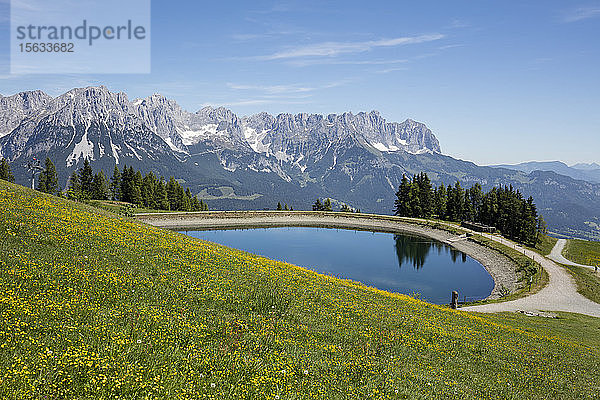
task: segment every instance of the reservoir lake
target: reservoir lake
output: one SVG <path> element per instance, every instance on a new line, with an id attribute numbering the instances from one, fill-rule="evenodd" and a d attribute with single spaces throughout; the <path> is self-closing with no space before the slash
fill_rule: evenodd
<path id="1" fill-rule="evenodd" d="M 194 237 L 307 268 L 320 273 L 353 280 L 382 290 L 410 295 L 437 304 L 449 304 L 452 290 L 458 291 L 460 302 L 466 297 L 467 301 L 481 300 L 489 296 L 494 286 L 494 280 L 480 263 L 463 253 L 447 245 L 428 238 L 410 235 L 338 229 L 302 227 L 264 228 L 188 231 L 180 232 Z"/>

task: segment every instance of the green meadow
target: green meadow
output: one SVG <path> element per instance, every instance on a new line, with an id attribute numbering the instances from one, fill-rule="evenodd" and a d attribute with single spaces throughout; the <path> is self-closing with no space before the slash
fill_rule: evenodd
<path id="1" fill-rule="evenodd" d="M 486 315 L 451 310 L 402 295 L 388 293 L 353 282 L 317 274 L 302 268 L 151 227 L 107 211 L 39 193 L 0 180 L 0 397 L 10 399 L 129 399 L 148 398 L 181 399 L 423 399 L 427 398 L 568 399 L 596 398 L 600 392 L 600 319 L 564 313 L 553 319 L 512 314 Z"/>

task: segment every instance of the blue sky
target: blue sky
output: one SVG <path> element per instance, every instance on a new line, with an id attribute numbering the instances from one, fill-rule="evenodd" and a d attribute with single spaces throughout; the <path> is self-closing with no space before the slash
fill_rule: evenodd
<path id="1" fill-rule="evenodd" d="M 151 74 L 73 75 L 10 75 L 8 64 L 9 35 L 8 0 L 0 0 L 0 94 L 8 95 L 24 90 L 41 89 L 55 96 L 75 87 L 103 84 L 113 91 L 125 91 L 131 99 L 161 93 L 179 102 L 186 110 L 195 111 L 205 105 L 224 105 L 240 115 L 266 111 L 274 114 L 284 112 L 334 113 L 378 110 L 391 122 L 410 118 L 426 123 L 438 137 L 445 154 L 483 164 L 558 159 L 568 163 L 600 161 L 600 1 L 372 1 L 178 1 L 152 1 L 152 70 Z"/>

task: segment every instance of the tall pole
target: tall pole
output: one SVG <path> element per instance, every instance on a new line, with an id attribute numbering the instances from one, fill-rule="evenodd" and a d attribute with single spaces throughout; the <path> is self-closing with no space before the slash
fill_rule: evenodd
<path id="1" fill-rule="evenodd" d="M 33 160 L 28 162 L 25 167 L 26 167 L 31 174 L 31 187 L 34 191 L 35 189 L 35 175 L 38 174 L 44 170 L 44 169 L 45 168 L 40 165 L 40 161 L 38 160 L 34 157 Z"/>

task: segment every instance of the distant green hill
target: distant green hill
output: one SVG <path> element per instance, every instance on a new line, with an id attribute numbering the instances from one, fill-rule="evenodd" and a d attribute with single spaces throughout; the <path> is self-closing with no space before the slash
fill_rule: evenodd
<path id="1" fill-rule="evenodd" d="M 274 399 L 461 398 L 516 398 L 578 399 L 597 397 L 600 378 L 599 324 L 596 319 L 564 315 L 562 319 L 551 320 L 512 315 L 507 317 L 479 316 L 432 305 L 403 295 L 391 294 L 242 252 L 159 229 L 0 181 L 0 397 L 9 399 L 190 398 Z"/>

